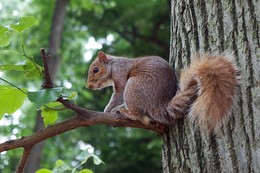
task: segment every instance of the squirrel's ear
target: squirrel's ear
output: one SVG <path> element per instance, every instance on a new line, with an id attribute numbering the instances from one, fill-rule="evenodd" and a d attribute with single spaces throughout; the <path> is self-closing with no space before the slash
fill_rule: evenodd
<path id="1" fill-rule="evenodd" d="M 100 51 L 99 50 L 98 55 L 99 61 L 104 63 L 108 63 L 109 59 L 108 59 L 106 54 L 104 52 Z"/>

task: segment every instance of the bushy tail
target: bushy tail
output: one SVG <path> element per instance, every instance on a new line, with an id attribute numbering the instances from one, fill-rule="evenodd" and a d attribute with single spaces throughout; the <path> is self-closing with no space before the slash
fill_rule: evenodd
<path id="1" fill-rule="evenodd" d="M 238 71 L 236 66 L 232 58 L 228 56 L 223 55 L 201 54 L 196 54 L 192 59 L 190 66 L 182 72 L 180 79 L 180 91 L 177 92 L 176 96 L 172 99 L 167 108 L 170 116 L 174 117 L 178 116 L 183 113 L 189 113 L 189 116 L 192 122 L 200 126 L 207 126 L 210 130 L 218 128 L 227 119 L 231 112 L 234 98 L 236 93 L 236 88 L 238 85 Z"/>

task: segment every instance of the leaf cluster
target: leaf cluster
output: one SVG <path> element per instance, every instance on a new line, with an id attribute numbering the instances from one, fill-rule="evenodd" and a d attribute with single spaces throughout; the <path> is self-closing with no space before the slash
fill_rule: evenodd
<path id="1" fill-rule="evenodd" d="M 22 89 L 10 82 L 6 80 L 1 77 L 0 80 L 4 82 L 9 85 L 0 85 L 0 93 L 1 91 L 0 101 L 1 105 L 0 110 L 0 119 L 2 119 L 5 114 L 11 115 L 22 106 L 26 98 L 32 102 L 37 108 L 42 110 L 42 118 L 43 116 L 45 127 L 56 122 L 57 118 L 57 107 L 61 107 L 61 103 L 55 102 L 58 97 L 61 96 L 63 88 L 62 87 L 48 88 L 43 88 L 39 90 L 35 91 L 30 91 L 25 88 Z M 22 52 L 20 53 L 13 50 L 2 50 L 1 52 L 6 54 L 11 53 L 15 53 L 22 58 L 26 58 L 19 61 L 15 64 L 8 64 L 0 65 L 0 72 L 11 71 L 18 71 L 23 73 L 25 79 L 44 78 L 43 68 L 35 62 L 33 56 L 29 56 L 26 54 L 25 47 L 23 40 L 23 32 L 28 29 L 34 26 L 37 22 L 34 17 L 22 17 L 17 23 L 11 24 L 8 26 L 0 26 L 0 41 L 1 39 L 0 47 L 6 47 L 10 42 L 10 37 L 16 33 L 14 32 L 18 32 L 21 39 Z M 73 99 L 73 97 L 71 96 L 68 98 Z M 72 95 L 76 96 L 75 94 Z"/>
<path id="2" fill-rule="evenodd" d="M 67 164 L 62 160 L 60 160 L 60 159 L 55 162 L 55 166 L 52 170 L 46 169 L 39 169 L 36 173 L 73 173 L 92 173 L 94 172 L 89 169 L 85 168 L 82 169 L 82 166 L 87 163 L 87 161 L 91 158 L 93 158 L 93 162 L 95 165 L 99 165 L 103 163 L 104 165 L 104 162 L 96 155 L 87 151 L 87 148 L 86 151 L 82 151 L 77 157 L 77 160 L 79 160 L 75 163 L 78 163 L 74 166 L 73 167 Z M 90 145 L 89 147 L 91 147 Z"/>

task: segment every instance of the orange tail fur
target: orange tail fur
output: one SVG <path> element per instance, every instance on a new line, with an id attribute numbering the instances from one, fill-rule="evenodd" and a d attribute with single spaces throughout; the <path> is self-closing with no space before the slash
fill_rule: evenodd
<path id="1" fill-rule="evenodd" d="M 236 93 L 236 88 L 238 84 L 238 71 L 236 66 L 232 58 L 228 56 L 224 55 L 196 54 L 192 59 L 190 66 L 182 72 L 180 79 L 180 90 L 168 105 L 176 110 L 176 107 L 180 108 L 181 105 L 179 97 L 183 99 L 181 101 L 186 103 L 185 108 L 189 109 L 190 120 L 194 123 L 200 126 L 207 126 L 210 130 L 218 128 L 229 116 L 231 112 L 234 98 Z M 191 91 L 197 95 L 192 95 L 193 99 L 190 99 Z M 194 83 L 196 83 L 196 88 L 194 87 Z"/>

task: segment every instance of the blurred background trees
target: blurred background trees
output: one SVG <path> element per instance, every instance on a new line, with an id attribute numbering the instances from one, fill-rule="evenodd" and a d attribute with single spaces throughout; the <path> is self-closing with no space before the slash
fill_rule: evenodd
<path id="1" fill-rule="evenodd" d="M 18 21 L 22 16 L 34 16 L 38 21 L 37 26 L 24 32 L 24 38 L 27 53 L 34 56 L 36 61 L 40 63 L 40 53 L 39 49 L 43 47 L 47 49 L 57 61 L 51 63 L 54 67 L 55 85 L 64 86 L 69 90 L 78 91 L 77 105 L 90 109 L 102 111 L 108 101 L 111 94 L 112 88 L 101 91 L 90 91 L 85 88 L 86 73 L 92 59 L 100 49 L 109 54 L 131 57 L 146 55 L 158 55 L 168 60 L 169 44 L 170 0 L 150 0 L 146 1 L 140 0 L 89 0 L 53 1 L 19 0 L 0 0 L 0 23 L 4 26 Z M 77 129 L 45 141 L 42 150 L 39 162 L 33 163 L 34 166 L 39 164 L 39 168 L 52 168 L 57 159 L 61 159 L 68 164 L 74 165 L 78 162 L 76 157 L 83 150 L 87 148 L 99 156 L 106 164 L 96 166 L 89 161 L 85 166 L 98 173 L 107 172 L 123 172 L 128 173 L 135 172 L 150 173 L 161 172 L 161 139 L 151 132 L 137 129 L 125 128 L 117 128 L 101 125 L 92 127 Z M 28 102 L 21 110 L 16 112 L 11 116 L 5 116 L 0 122 L 0 142 L 21 137 L 33 133 L 37 120 L 36 108 Z M 22 151 L 16 150 L 0 153 L 0 172 L 14 172 Z M 16 71 L 10 72 L 0 72 L 1 77 L 13 81 L 20 87 L 39 88 L 42 81 L 32 80 L 26 80 Z M 0 64 L 16 62 L 19 56 L 0 53 Z M 21 49 L 19 37 L 13 37 L 8 49 Z M 58 122 L 70 117 L 75 113 L 69 111 L 60 113 Z M 59 18 L 62 14 L 58 12 L 61 8 L 65 9 L 63 18 L 61 23 L 57 22 L 54 17 L 55 11 Z M 58 34 L 53 34 L 55 26 L 60 30 L 60 39 Z M 27 169 L 28 173 L 35 170 Z"/>

